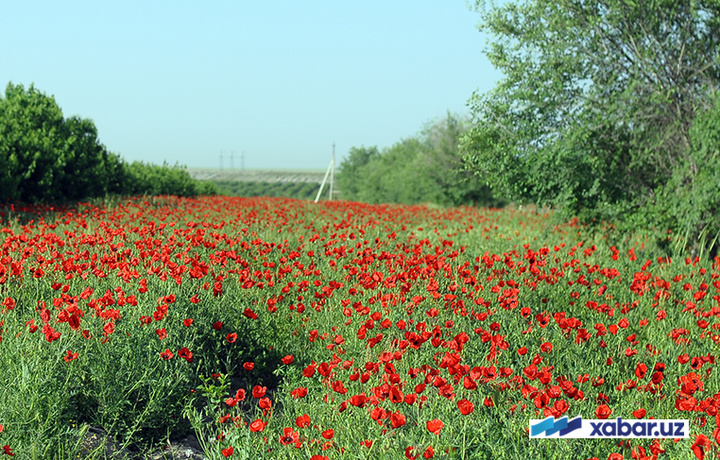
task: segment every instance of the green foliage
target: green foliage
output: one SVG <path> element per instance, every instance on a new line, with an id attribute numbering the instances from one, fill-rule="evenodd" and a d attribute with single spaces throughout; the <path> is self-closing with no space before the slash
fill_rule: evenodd
<path id="1" fill-rule="evenodd" d="M 8 83 L 4 98 L 0 97 L 0 196 L 7 200 L 33 203 L 40 202 L 58 203 L 103 197 L 109 194 L 130 195 L 144 194 L 189 196 L 203 194 L 212 194 L 216 191 L 212 185 L 193 180 L 183 168 L 145 164 L 138 161 L 128 165 L 116 154 L 110 152 L 99 141 L 96 127 L 91 120 L 73 116 L 66 119 L 54 98 L 41 92 L 32 85 L 26 90 L 23 86 Z"/>
<path id="2" fill-rule="evenodd" d="M 131 195 L 172 195 L 185 197 L 206 194 L 215 194 L 215 187 L 209 183 L 201 183 L 191 178 L 185 169 L 177 164 L 171 167 L 166 162 L 161 165 L 148 164 L 136 161 L 126 165 L 124 171 L 126 179 L 124 194 Z"/>
<path id="3" fill-rule="evenodd" d="M 629 226 L 641 224 L 653 226 L 671 222 L 660 220 L 656 209 L 668 206 L 662 202 L 663 192 L 677 182 L 677 170 L 685 168 L 684 178 L 692 182 L 702 168 L 691 169 L 696 153 L 691 127 L 698 110 L 712 105 L 711 89 L 720 83 L 718 45 L 720 41 L 720 4 L 714 1 L 676 2 L 667 0 L 634 3 L 620 0 L 590 3 L 565 0 L 550 3 L 534 0 L 523 3 L 511 2 L 498 6 L 476 2 L 483 21 L 479 29 L 494 36 L 486 52 L 492 63 L 504 73 L 504 79 L 489 94 L 475 94 L 470 101 L 474 124 L 461 142 L 467 163 L 492 189 L 512 200 L 555 206 L 565 218 L 577 216 L 587 222 L 594 220 L 625 221 Z M 673 229 L 690 228 L 680 221 L 695 219 L 690 214 L 673 217 Z M 689 239 L 698 239 L 702 225 L 688 233 Z"/>
<path id="4" fill-rule="evenodd" d="M 677 234 L 674 244 L 676 250 L 689 246 L 693 252 L 698 253 L 710 248 L 712 255 L 720 233 L 720 96 L 716 94 L 711 107 L 696 117 L 690 130 L 691 146 L 690 154 L 677 165 L 666 185 L 658 188 L 658 205 L 657 214 L 662 217 L 663 227 L 674 229 Z"/>
<path id="5" fill-rule="evenodd" d="M 353 147 L 339 167 L 338 184 L 344 199 L 373 203 L 401 203 L 405 204 L 430 203 L 449 205 L 478 204 L 488 206 L 501 204 L 491 196 L 487 187 L 465 170 L 458 148 L 458 142 L 467 125 L 463 120 L 449 113 L 445 119 L 428 123 L 418 135 L 403 140 L 381 152 L 375 147 Z"/>

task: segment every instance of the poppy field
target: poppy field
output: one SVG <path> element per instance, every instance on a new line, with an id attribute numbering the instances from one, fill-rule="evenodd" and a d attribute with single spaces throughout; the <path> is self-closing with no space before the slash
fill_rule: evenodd
<path id="1" fill-rule="evenodd" d="M 612 240 L 587 232 L 573 221 L 557 226 L 547 214 L 534 211 L 377 205 L 346 202 L 314 203 L 290 199 L 210 197 L 192 198 L 133 198 L 107 206 L 84 204 L 71 208 L 2 208 L 0 231 L 0 454 L 20 458 L 103 458 L 101 451 L 85 452 L 81 440 L 91 427 L 101 427 L 138 458 L 167 439 L 195 433 L 208 459 L 261 459 L 566 459 L 701 459 L 720 456 L 720 382 L 713 373 L 720 346 L 720 261 L 668 257 L 640 235 Z M 691 434 L 687 439 L 529 439 L 529 420 L 548 417 L 689 419 Z"/>

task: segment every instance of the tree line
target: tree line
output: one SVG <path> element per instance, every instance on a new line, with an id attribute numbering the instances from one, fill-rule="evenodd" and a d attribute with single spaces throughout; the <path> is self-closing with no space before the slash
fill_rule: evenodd
<path id="1" fill-rule="evenodd" d="M 70 202 L 112 195 L 169 195 L 188 196 L 214 193 L 214 185 L 193 180 L 181 166 L 147 164 L 143 162 L 126 162 L 117 154 L 111 152 L 99 141 L 97 129 L 91 120 L 77 116 L 65 117 L 54 98 L 43 93 L 32 85 L 26 89 L 20 84 L 11 84 L 7 85 L 4 98 L 0 94 L 0 197 L 6 201 L 33 203 L 53 203 Z"/>
<path id="2" fill-rule="evenodd" d="M 458 147 L 461 138 L 470 127 L 469 121 L 449 112 L 445 118 L 429 122 L 415 135 L 401 140 L 390 147 L 380 150 L 377 146 L 365 147 L 352 147 L 339 166 L 337 181 L 343 199 L 373 203 L 396 203 L 411 204 L 424 203 L 448 206 L 470 205 L 487 206 L 499 206 L 504 203 L 492 194 L 490 189 L 475 178 L 472 173 L 463 168 L 462 154 Z"/>

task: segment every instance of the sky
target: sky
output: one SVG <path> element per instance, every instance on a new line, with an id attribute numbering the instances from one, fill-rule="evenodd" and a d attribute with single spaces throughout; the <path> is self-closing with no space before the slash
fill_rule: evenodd
<path id="1" fill-rule="evenodd" d="M 196 1 L 182 0 L 127 0 L 120 2 L 66 0 L 60 1 L 5 2 L 0 9 L 0 95 L 9 82 L 35 88 L 55 98 L 66 117 L 76 115 L 94 120 L 101 143 L 127 160 L 211 168 L 232 167 L 259 168 L 326 169 L 335 144 L 337 165 L 352 147 L 377 146 L 382 149 L 418 133 L 426 123 L 443 118 L 447 112 L 468 115 L 467 101 L 475 91 L 483 93 L 493 88 L 502 76 L 483 55 L 487 37 L 478 31 L 479 14 L 469 9 L 465 0 L 363 0 L 354 2 L 334 0 L 279 1 L 275 0 Z"/>

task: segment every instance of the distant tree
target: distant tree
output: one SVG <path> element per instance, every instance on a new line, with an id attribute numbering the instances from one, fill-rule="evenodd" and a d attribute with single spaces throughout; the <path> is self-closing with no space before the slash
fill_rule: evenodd
<path id="1" fill-rule="evenodd" d="M 356 199 L 361 188 L 361 185 L 365 178 L 363 176 L 363 168 L 369 163 L 379 156 L 379 152 L 376 146 L 370 147 L 360 146 L 362 147 L 352 147 L 349 152 L 347 157 L 340 163 L 337 178 L 338 187 L 346 199 Z"/>
<path id="2" fill-rule="evenodd" d="M 347 158 L 342 162 L 338 176 L 338 182 L 343 199 L 377 203 L 432 203 L 452 206 L 465 204 L 487 206 L 496 206 L 501 203 L 493 197 L 488 187 L 464 168 L 463 159 L 458 146 L 462 134 L 466 131 L 468 122 L 448 112 L 446 118 L 429 122 L 419 134 L 402 140 L 381 152 L 375 147 L 352 148 Z"/>

